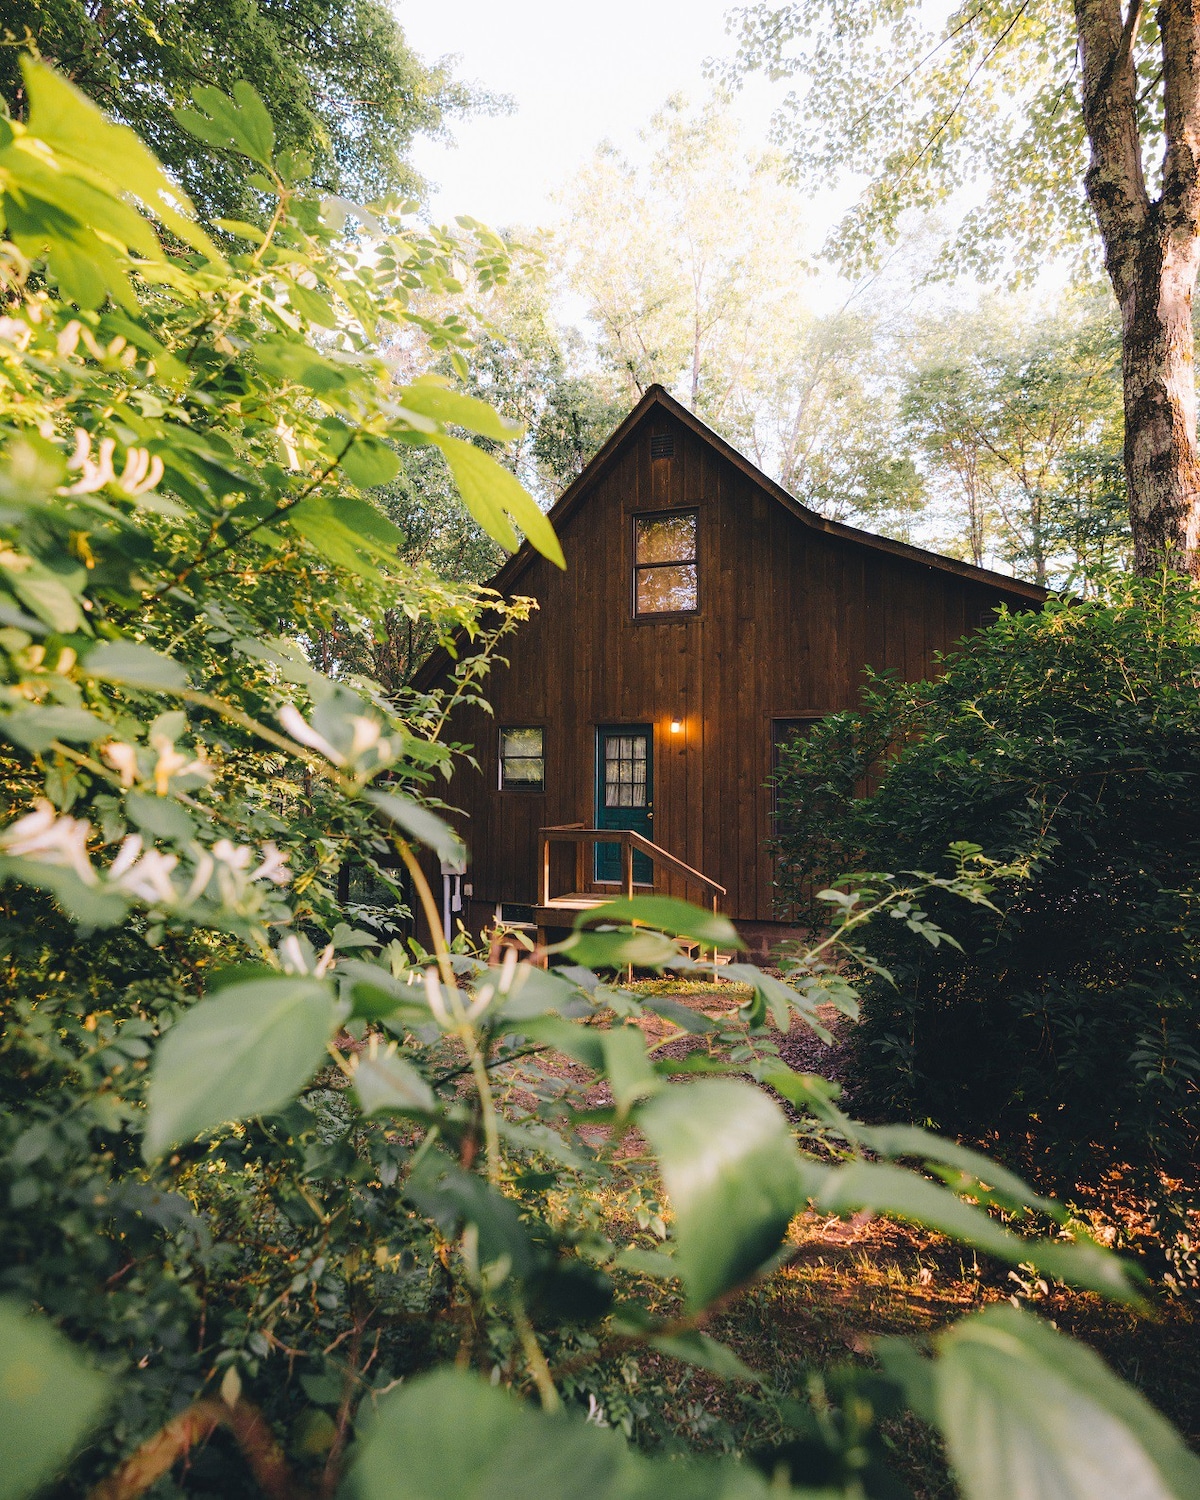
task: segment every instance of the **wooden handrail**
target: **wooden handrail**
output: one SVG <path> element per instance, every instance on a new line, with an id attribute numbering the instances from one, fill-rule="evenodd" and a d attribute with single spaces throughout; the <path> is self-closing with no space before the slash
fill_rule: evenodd
<path id="1" fill-rule="evenodd" d="M 551 905 L 549 847 L 551 843 L 572 843 L 577 844 L 616 843 L 622 846 L 626 893 L 632 895 L 632 856 L 635 850 L 644 854 L 653 861 L 664 863 L 700 885 L 714 897 L 714 910 L 717 897 L 727 895 L 727 888 L 635 831 L 589 828 L 582 824 L 568 824 L 541 828 L 541 906 Z"/>
<path id="2" fill-rule="evenodd" d="M 630 839 L 634 847 L 657 860 L 661 860 L 686 875 L 694 879 L 714 894 L 723 896 L 727 894 L 727 888 L 654 843 L 635 831 L 630 830 Z"/>

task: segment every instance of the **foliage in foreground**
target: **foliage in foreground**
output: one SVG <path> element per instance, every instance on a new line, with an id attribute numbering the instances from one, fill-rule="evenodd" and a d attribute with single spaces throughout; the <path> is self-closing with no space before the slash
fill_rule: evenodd
<path id="1" fill-rule="evenodd" d="M 656 1057 L 635 1021 L 645 1007 L 702 1036 L 715 1024 L 662 998 L 633 996 L 599 977 L 627 966 L 705 972 L 679 942 L 738 947 L 729 922 L 662 897 L 613 903 L 581 918 L 551 973 L 508 955 L 448 951 L 412 844 L 455 855 L 453 835 L 414 794 L 445 761 L 437 701 L 388 701 L 372 683 L 323 677 L 297 644 L 332 613 L 357 615 L 368 632 L 397 593 L 447 626 L 475 624 L 478 601 L 396 563 L 402 540 L 361 493 L 395 475 L 394 443 L 436 445 L 488 533 L 511 547 L 514 521 L 552 558 L 555 537 L 513 478 L 447 427 L 505 437 L 493 412 L 442 383 L 393 384 L 373 345 L 378 319 L 412 320 L 411 289 L 452 282 L 458 248 L 361 209 L 353 231 L 295 184 L 253 90 L 205 99 L 200 138 L 230 141 L 261 166 L 277 206 L 266 231 L 242 226 L 246 252 L 222 260 L 150 158 L 46 69 L 27 67 L 30 119 L 0 143 L 8 293 L 3 353 L 3 631 L 4 834 L 3 1283 L 0 1311 L 0 1496 L 23 1496 L 48 1478 L 106 1500 L 141 1494 L 217 1428 L 233 1441 L 201 1448 L 182 1482 L 194 1494 L 332 1495 L 346 1481 L 364 1500 L 523 1491 L 554 1496 L 889 1494 L 874 1414 L 901 1402 L 938 1427 L 967 1496 L 1189 1495 L 1200 1468 L 1165 1422 L 1086 1350 L 1018 1308 L 993 1309 L 943 1331 L 928 1351 L 900 1341 L 877 1349 L 882 1374 L 847 1383 L 846 1421 L 823 1424 L 821 1482 L 786 1439 L 752 1463 L 674 1460 L 605 1430 L 608 1368 L 649 1348 L 741 1383 L 757 1377 L 703 1331 L 707 1314 L 778 1263 L 796 1211 L 891 1213 L 933 1227 L 991 1256 L 1120 1299 L 1137 1295 L 1129 1270 L 1008 1171 L 912 1127 L 863 1127 L 842 1115 L 830 1086 L 784 1067 L 765 1023 L 820 1025 L 817 1004 L 857 1005 L 832 960 L 870 918 L 890 910 L 928 940 L 941 940 L 916 905 L 931 890 L 986 902 L 986 864 L 878 892 L 838 892 L 834 933 L 777 980 L 739 963 L 724 971 L 750 988 L 734 1059 Z M 433 956 L 386 942 L 341 902 L 327 877 L 352 846 L 394 892 L 403 865 L 436 933 Z M 119 180 L 190 249 L 170 255 L 116 187 Z M 605 1222 L 601 1193 L 611 1183 L 642 1202 L 634 1226 Z M 596 1109 L 551 1064 L 568 1057 L 608 1090 Z M 433 348 L 463 343 L 461 320 L 427 328 Z M 783 1420 L 809 1434 L 812 1414 L 783 1392 Z M 480 237 L 476 263 L 503 269 L 503 249 Z"/>
<path id="2" fill-rule="evenodd" d="M 892 978 L 870 980 L 854 1043 L 864 1108 L 921 1119 L 977 1139 L 997 1132 L 1007 1152 L 1061 1191 L 1120 1171 L 1122 1183 L 1147 1197 L 1182 1258 L 1176 1273 L 1195 1276 L 1187 1214 L 1196 1212 L 1200 1153 L 1200 925 L 1200 827 L 1195 810 L 1200 758 L 1200 610 L 1188 584 L 1122 579 L 1099 601 L 1050 603 L 1042 612 L 1007 616 L 966 643 L 937 682 L 911 685 L 875 679 L 856 712 L 832 716 L 785 752 L 779 780 L 785 893 L 796 901 L 829 873 L 864 861 L 872 868 L 934 867 L 949 843 L 968 838 L 1013 871 L 991 906 L 949 911 L 936 896 L 929 912 L 948 924 L 967 952 L 913 943 L 899 926 L 880 936 L 874 948 Z M 864 776 L 892 756 L 875 796 L 857 797 Z"/>

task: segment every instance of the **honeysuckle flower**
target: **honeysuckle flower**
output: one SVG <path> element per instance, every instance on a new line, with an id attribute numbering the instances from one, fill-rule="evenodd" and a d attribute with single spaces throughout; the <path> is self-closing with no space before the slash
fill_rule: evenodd
<path id="1" fill-rule="evenodd" d="M 208 852 L 201 849 L 192 880 L 184 896 L 183 901 L 185 905 L 189 905 L 205 891 L 215 869 L 215 862 Z"/>
<path id="2" fill-rule="evenodd" d="M 77 319 L 71 319 L 59 333 L 56 342 L 57 351 L 60 357 L 67 358 L 74 354 L 79 342 L 82 325 Z"/>
<path id="3" fill-rule="evenodd" d="M 254 852 L 248 847 L 236 845 L 226 838 L 222 838 L 214 844 L 211 851 L 214 859 L 234 870 L 243 870 L 248 868 Z"/>
<path id="4" fill-rule="evenodd" d="M 129 788 L 136 784 L 138 770 L 135 750 L 131 745 L 118 741 L 111 741 L 103 747 L 101 753 L 104 760 L 118 772 L 122 787 Z"/>
<path id="5" fill-rule="evenodd" d="M 263 857 L 261 863 L 249 875 L 250 880 L 268 880 L 279 886 L 287 885 L 292 877 L 287 858 L 271 840 L 263 846 L 262 853 Z"/>
<path id="6" fill-rule="evenodd" d="M 92 830 L 89 822 L 56 812 L 49 800 L 38 799 L 33 810 L 0 834 L 0 852 L 12 857 L 27 858 L 44 864 L 71 869 L 86 885 L 98 884 L 98 876 L 88 857 L 85 843 Z"/>
<path id="7" fill-rule="evenodd" d="M 190 759 L 175 748 L 173 741 L 164 735 L 157 734 L 150 737 L 150 746 L 158 752 L 158 759 L 154 771 L 155 788 L 159 795 L 166 795 L 169 789 L 171 777 L 192 774 L 209 775 L 208 767 L 199 759 Z"/>
<path id="8" fill-rule="evenodd" d="M 108 874 L 110 879 L 119 880 L 132 866 L 141 854 L 143 847 L 142 835 L 130 834 L 123 841 L 116 857 L 109 869 Z"/>
<path id="9" fill-rule="evenodd" d="M 180 862 L 175 854 L 165 855 L 155 848 L 146 850 L 135 862 L 125 868 L 119 878 L 111 881 L 115 887 L 149 904 L 175 905 L 179 897 L 170 876 Z"/>
<path id="10" fill-rule="evenodd" d="M 316 750 L 337 766 L 344 766 L 347 760 L 333 745 L 309 725 L 294 705 L 286 704 L 279 710 L 278 717 L 280 723 L 294 740 Z"/>
<path id="11" fill-rule="evenodd" d="M 59 494 L 79 495 L 98 492 L 115 479 L 112 459 L 116 444 L 115 438 L 108 437 L 101 440 L 97 457 L 94 461 L 91 455 L 91 437 L 84 429 L 76 428 L 76 449 L 67 464 L 68 470 L 82 470 L 81 478 L 72 485 L 59 488 Z"/>
<path id="12" fill-rule="evenodd" d="M 32 330 L 26 323 L 21 320 L 8 317 L 0 317 L 0 338 L 22 352 L 26 349 L 32 337 Z"/>
<path id="13" fill-rule="evenodd" d="M 164 467 L 162 460 L 145 449 L 134 447 L 127 450 L 124 468 L 116 482 L 118 487 L 131 497 L 150 492 L 156 488 L 163 475 Z"/>
<path id="14" fill-rule="evenodd" d="M 81 471 L 81 476 L 74 484 L 60 488 L 58 494 L 77 495 L 93 493 L 112 483 L 132 497 L 154 490 L 161 479 L 164 471 L 162 460 L 145 449 L 132 447 L 127 450 L 121 476 L 117 477 L 112 461 L 116 445 L 115 439 L 109 436 L 101 440 L 96 459 L 91 457 L 91 436 L 82 427 L 75 430 L 75 448 L 67 464 L 68 471 Z"/>

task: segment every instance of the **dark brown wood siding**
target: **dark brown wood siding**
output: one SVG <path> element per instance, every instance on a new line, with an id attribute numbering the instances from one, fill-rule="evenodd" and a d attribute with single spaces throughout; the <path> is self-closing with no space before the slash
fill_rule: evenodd
<path id="1" fill-rule="evenodd" d="M 661 409 L 652 411 L 600 469 L 559 529 L 569 567 L 565 573 L 538 557 L 522 572 L 513 592 L 534 596 L 540 607 L 508 643 L 509 666 L 494 671 L 486 688 L 495 718 L 468 706 L 454 716 L 450 735 L 475 746 L 481 769 L 458 771 L 447 798 L 463 811 L 459 824 L 471 851 L 472 913 L 497 904 L 534 902 L 539 829 L 545 825 L 594 822 L 595 728 L 611 723 L 654 725 L 654 841 L 729 888 L 724 907 L 736 920 L 773 921 L 769 834 L 772 719 L 830 712 L 855 705 L 864 667 L 893 668 L 912 681 L 935 673 L 937 659 L 1007 596 L 998 586 L 816 529 L 691 428 Z M 701 608 L 693 618 L 636 619 L 632 607 L 632 518 L 638 511 L 696 508 Z M 546 734 L 545 792 L 498 790 L 498 728 L 542 724 Z M 672 458 L 650 459 L 650 436 L 669 429 L 675 439 Z M 658 888 L 695 896 L 674 879 Z M 671 719 L 682 720 L 682 733 L 671 734 Z"/>

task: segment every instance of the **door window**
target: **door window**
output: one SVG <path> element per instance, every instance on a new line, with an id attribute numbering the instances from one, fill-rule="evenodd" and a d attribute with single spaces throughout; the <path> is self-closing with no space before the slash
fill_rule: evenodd
<path id="1" fill-rule="evenodd" d="M 604 738 L 604 804 L 606 808 L 644 808 L 647 804 L 647 741 L 644 735 L 610 735 Z"/>

